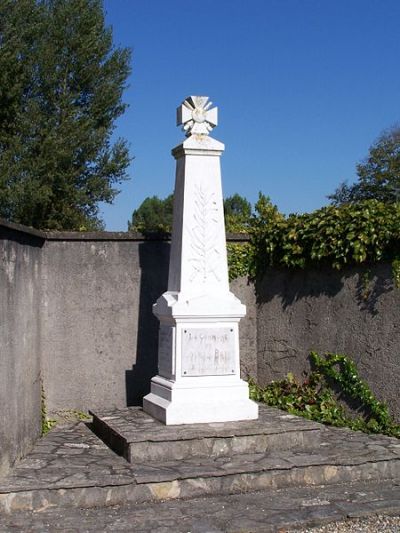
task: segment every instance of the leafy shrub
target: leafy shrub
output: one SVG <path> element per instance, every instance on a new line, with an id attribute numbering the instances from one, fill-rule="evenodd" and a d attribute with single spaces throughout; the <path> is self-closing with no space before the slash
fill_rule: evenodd
<path id="1" fill-rule="evenodd" d="M 273 382 L 264 388 L 258 386 L 253 380 L 249 380 L 251 398 L 271 406 L 279 408 L 308 419 L 339 427 L 347 427 L 369 433 L 379 433 L 400 438 L 400 426 L 393 420 L 385 403 L 377 400 L 367 384 L 360 378 L 355 363 L 347 356 L 329 353 L 322 357 L 315 352 L 311 352 L 310 356 L 315 369 L 303 383 L 298 383 L 292 374 L 288 374 L 287 378 L 279 381 Z M 343 405 L 339 403 L 332 387 L 337 385 L 349 398 L 359 401 L 366 415 L 354 417 L 348 415 Z"/>
<path id="2" fill-rule="evenodd" d="M 257 266 L 263 270 L 267 266 L 298 267 L 302 268 L 319 264 L 326 264 L 338 269 L 350 264 L 356 264 L 386 260 L 394 260 L 400 253 L 400 203 L 387 204 L 374 200 L 368 200 L 354 204 L 346 204 L 340 207 L 328 206 L 307 214 L 293 214 L 286 217 L 278 213 L 266 198 L 261 195 L 256 207 L 258 215 L 254 218 L 251 234 L 252 245 L 256 248 Z"/>
<path id="3" fill-rule="evenodd" d="M 241 243 L 227 243 L 228 262 L 229 274 L 229 279 L 232 280 L 242 276 L 247 276 L 251 267 L 253 259 L 253 249 L 248 241 Z"/>
<path id="4" fill-rule="evenodd" d="M 236 251 L 231 263 L 232 267 L 231 278 L 238 272 L 242 275 L 245 271 L 252 277 L 263 274 L 267 267 L 290 268 L 301 268 L 316 267 L 324 265 L 339 269 L 347 265 L 375 263 L 383 260 L 392 262 L 395 286 L 400 285 L 400 203 L 385 203 L 374 200 L 367 200 L 357 203 L 336 206 L 330 205 L 310 213 L 285 215 L 281 214 L 268 198 L 260 193 L 256 208 L 249 227 L 250 246 L 244 248 L 242 252 Z"/>

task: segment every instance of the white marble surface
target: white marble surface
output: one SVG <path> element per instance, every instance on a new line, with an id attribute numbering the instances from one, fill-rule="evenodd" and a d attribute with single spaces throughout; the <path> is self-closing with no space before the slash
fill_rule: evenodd
<path id="1" fill-rule="evenodd" d="M 235 373 L 235 347 L 234 328 L 229 328 L 202 327 L 198 328 L 185 328 L 182 332 L 182 376 L 195 376 L 230 375 Z"/>
<path id="2" fill-rule="evenodd" d="M 195 134 L 206 135 L 218 124 L 218 111 L 216 107 L 212 108 L 212 104 L 207 96 L 191 96 L 186 98 L 184 102 L 177 108 L 177 125 L 181 125 L 187 136 Z"/>
<path id="3" fill-rule="evenodd" d="M 240 379 L 239 338 L 238 324 L 246 311 L 245 306 L 230 292 L 228 274 L 220 163 L 220 158 L 225 145 L 207 135 L 217 123 L 217 108 L 212 108 L 207 96 L 192 96 L 187 98 L 177 110 L 178 124 L 183 126 L 187 139 L 171 151 L 176 160 L 176 177 L 174 197 L 174 213 L 168 286 L 168 291 L 161 296 L 153 307 L 153 311 L 160 321 L 159 350 L 159 375 L 152 378 L 151 393 L 144 398 L 143 406 L 145 411 L 168 424 L 181 424 L 199 422 L 228 421 L 257 418 L 258 412 L 257 405 L 248 399 L 248 385 Z"/>

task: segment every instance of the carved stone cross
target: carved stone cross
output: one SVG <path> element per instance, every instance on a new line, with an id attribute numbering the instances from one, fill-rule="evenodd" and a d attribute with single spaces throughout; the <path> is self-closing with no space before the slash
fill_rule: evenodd
<path id="1" fill-rule="evenodd" d="M 211 131 L 218 123 L 218 107 L 211 108 L 212 103 L 207 96 L 188 96 L 177 110 L 177 126 L 182 125 L 187 137 L 188 137 L 194 134 L 201 135 L 208 135 Z"/>

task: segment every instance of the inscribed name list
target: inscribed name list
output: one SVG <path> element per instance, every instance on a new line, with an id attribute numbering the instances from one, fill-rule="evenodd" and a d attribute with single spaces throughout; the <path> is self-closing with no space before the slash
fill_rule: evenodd
<path id="1" fill-rule="evenodd" d="M 235 373 L 235 355 L 234 344 L 235 340 L 232 328 L 187 328 L 182 331 L 182 376 L 228 375 Z"/>

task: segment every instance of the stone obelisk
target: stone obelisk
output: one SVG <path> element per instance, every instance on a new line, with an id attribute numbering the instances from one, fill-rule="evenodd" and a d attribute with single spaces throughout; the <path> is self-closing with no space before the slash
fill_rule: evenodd
<path id="1" fill-rule="evenodd" d="M 248 384 L 240 378 L 239 335 L 238 323 L 246 311 L 245 307 L 229 290 L 222 189 L 221 184 L 220 158 L 225 146 L 208 135 L 217 124 L 217 108 L 212 108 L 208 98 L 203 96 L 189 96 L 177 110 L 177 124 L 183 126 L 187 139 L 171 151 L 176 160 L 176 175 L 171 252 L 169 270 L 168 289 L 153 306 L 153 311 L 160 321 L 158 358 L 158 375 L 151 379 L 151 392 L 144 398 L 143 407 L 145 411 L 166 424 L 180 424 L 234 421 L 258 418 L 258 405 L 249 399 Z"/>

